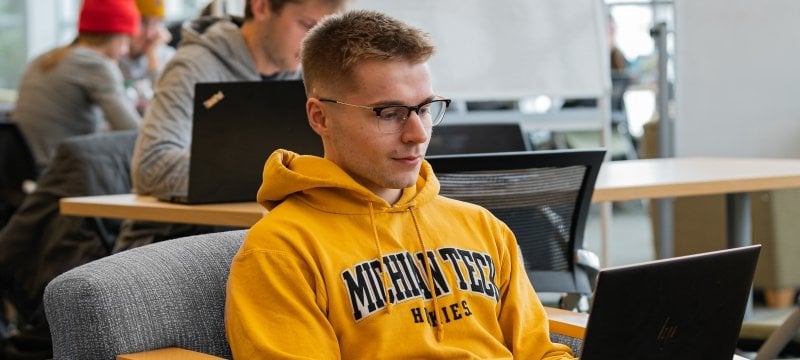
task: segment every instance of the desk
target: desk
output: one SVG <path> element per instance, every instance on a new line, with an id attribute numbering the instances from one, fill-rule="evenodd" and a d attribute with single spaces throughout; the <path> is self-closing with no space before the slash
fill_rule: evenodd
<path id="1" fill-rule="evenodd" d="M 790 159 L 722 158 L 691 158 L 648 159 L 606 162 L 602 166 L 596 183 L 593 202 L 633 200 L 702 195 L 738 193 L 800 187 L 800 160 Z"/>
<path id="2" fill-rule="evenodd" d="M 728 247 L 742 246 L 751 244 L 750 203 L 748 192 L 794 188 L 800 187 L 800 160 L 789 159 L 721 158 L 669 158 L 607 162 L 603 164 L 598 177 L 593 198 L 594 202 L 622 201 L 637 199 L 652 199 L 701 195 L 726 194 L 727 209 Z M 669 258 L 672 253 L 671 216 L 662 222 L 660 228 L 668 233 L 661 233 L 660 253 Z"/>
<path id="3" fill-rule="evenodd" d="M 100 217 L 181 223 L 242 227 L 249 227 L 259 220 L 266 213 L 265 209 L 255 202 L 213 204 L 185 205 L 160 201 L 153 197 L 130 194 L 77 197 L 64 198 L 60 200 L 60 214 L 67 215 Z"/>
<path id="4" fill-rule="evenodd" d="M 728 194 L 737 204 L 733 210 L 749 212 L 749 207 L 739 206 L 746 201 L 747 192 L 800 187 L 800 160 L 785 159 L 703 158 L 670 158 L 605 162 L 602 166 L 595 187 L 592 202 L 605 202 L 716 194 Z M 249 227 L 267 212 L 255 202 L 197 205 L 185 205 L 162 202 L 148 196 L 139 196 L 131 194 L 63 198 L 60 203 L 60 210 L 63 215 L 89 216 L 214 225 Z M 741 233 L 740 245 L 750 244 L 749 237 Z M 736 215 L 749 225 L 749 216 Z"/>
<path id="5" fill-rule="evenodd" d="M 727 204 L 728 246 L 733 247 L 751 244 L 750 209 L 748 192 L 800 187 L 800 160 L 785 159 L 719 158 L 668 158 L 606 162 L 602 165 L 595 187 L 592 202 L 606 202 L 639 199 L 654 199 L 696 195 L 727 194 Z M 250 227 L 267 212 L 255 202 L 201 205 L 183 205 L 161 202 L 151 197 L 125 194 L 118 195 L 65 198 L 61 200 L 60 210 L 63 215 L 93 216 L 142 220 L 245 227 Z M 671 233 L 661 235 L 660 253 L 667 257 L 672 255 L 672 238 Z M 661 221 L 660 229 L 671 231 L 672 225 L 670 217 L 667 222 Z M 747 318 L 752 307 L 749 303 Z"/>

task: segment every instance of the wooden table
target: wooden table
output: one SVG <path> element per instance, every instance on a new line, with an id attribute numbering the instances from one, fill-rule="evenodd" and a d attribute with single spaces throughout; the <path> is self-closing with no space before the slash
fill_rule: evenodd
<path id="1" fill-rule="evenodd" d="M 729 194 L 736 203 L 735 209 L 749 211 L 749 207 L 743 207 L 741 203 L 747 201 L 746 192 L 800 187 L 800 160 L 783 159 L 709 158 L 670 158 L 606 162 L 602 165 L 594 191 L 593 202 L 623 201 L 637 199 L 652 199 L 699 195 Z M 60 210 L 63 215 L 90 216 L 213 225 L 249 227 L 267 212 L 255 202 L 197 205 L 183 205 L 159 201 L 149 196 L 139 196 L 131 194 L 63 198 Z M 742 220 L 750 219 L 740 214 Z"/>
<path id="2" fill-rule="evenodd" d="M 789 159 L 739 158 L 712 158 L 675 158 L 620 161 L 606 163 L 601 167 L 593 198 L 593 202 L 620 201 L 639 199 L 656 199 L 686 196 L 726 194 L 726 221 L 729 247 L 743 246 L 751 244 L 751 224 L 749 192 L 794 188 L 800 187 L 800 160 Z M 659 254 L 663 259 L 673 255 L 672 210 L 671 204 L 662 210 L 658 219 L 660 232 Z"/>
<path id="3" fill-rule="evenodd" d="M 593 198 L 594 202 L 631 200 L 717 194 L 727 194 L 800 187 L 800 160 L 789 159 L 731 158 L 690 158 L 649 159 L 605 162 L 601 168 Z"/>
<path id="4" fill-rule="evenodd" d="M 592 201 L 604 203 L 640 199 L 658 199 L 699 195 L 726 194 L 727 207 L 728 247 L 734 247 L 752 244 L 749 192 L 793 188 L 800 188 L 800 159 L 710 158 L 672 158 L 605 162 L 602 166 L 596 184 Z M 65 198 L 60 201 L 60 212 L 65 215 L 90 216 L 240 227 L 249 227 L 261 218 L 267 212 L 255 202 L 200 205 L 184 205 L 161 202 L 152 197 L 124 194 L 117 195 Z M 673 253 L 672 213 L 671 207 L 661 211 L 659 254 L 663 257 L 671 257 Z M 753 306 L 751 299 L 748 304 L 747 319 Z M 604 233 L 604 254 L 607 240 Z"/>
<path id="5" fill-rule="evenodd" d="M 60 202 L 60 213 L 64 215 L 87 216 L 182 223 L 239 227 L 249 227 L 259 220 L 266 213 L 265 209 L 255 202 L 185 205 L 161 201 L 151 196 L 141 196 L 133 194 L 93 196 L 63 198 Z"/>

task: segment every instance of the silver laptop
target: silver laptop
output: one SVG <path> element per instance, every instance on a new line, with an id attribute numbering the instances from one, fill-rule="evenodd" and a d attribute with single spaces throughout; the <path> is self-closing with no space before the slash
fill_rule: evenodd
<path id="1" fill-rule="evenodd" d="M 605 359 L 637 359 L 692 360 L 732 359 L 736 348 L 739 333 L 749 298 L 755 268 L 761 245 L 743 247 L 654 261 L 640 264 L 603 269 L 599 273 L 583 345 L 581 360 Z"/>

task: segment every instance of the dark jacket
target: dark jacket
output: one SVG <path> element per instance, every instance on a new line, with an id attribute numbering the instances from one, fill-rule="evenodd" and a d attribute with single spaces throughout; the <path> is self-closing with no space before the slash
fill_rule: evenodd
<path id="1" fill-rule="evenodd" d="M 17 309 L 22 325 L 38 326 L 46 323 L 42 302 L 43 291 L 48 282 L 56 276 L 72 268 L 109 254 L 119 227 L 119 220 L 63 216 L 59 214 L 59 200 L 63 197 L 125 193 L 131 192 L 129 169 L 137 131 L 122 131 L 87 135 L 70 138 L 61 143 L 52 162 L 39 177 L 36 190 L 25 198 L 24 202 L 0 233 L 0 289 Z"/>

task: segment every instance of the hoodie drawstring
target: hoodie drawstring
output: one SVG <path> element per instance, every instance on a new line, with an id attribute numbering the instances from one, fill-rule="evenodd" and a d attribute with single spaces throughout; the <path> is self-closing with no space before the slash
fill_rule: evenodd
<path id="1" fill-rule="evenodd" d="M 368 202 L 370 216 L 370 220 L 371 224 L 376 247 L 378 253 L 381 272 L 383 284 L 383 289 L 386 305 L 387 313 L 391 314 L 393 306 L 393 304 L 389 296 L 388 290 L 390 283 L 388 278 L 388 274 L 383 259 L 383 253 L 381 248 L 376 226 L 375 221 L 374 211 L 372 202 Z"/>
<path id="2" fill-rule="evenodd" d="M 433 302 L 435 318 L 437 321 L 437 329 L 436 336 L 437 340 L 441 342 L 444 336 L 444 320 L 439 311 L 438 297 L 436 293 L 435 285 L 432 273 L 431 265 L 427 255 L 427 249 L 424 242 L 416 216 L 414 212 L 414 207 L 410 207 L 409 209 L 415 228 L 416 234 L 423 252 L 423 261 L 427 275 L 427 279 Z"/>
<path id="3" fill-rule="evenodd" d="M 427 277 L 427 281 L 430 291 L 434 308 L 434 312 L 437 323 L 436 330 L 436 335 L 437 341 L 442 341 L 444 336 L 444 323 L 443 318 L 439 313 L 439 305 L 434 282 L 430 261 L 428 258 L 427 248 L 421 234 L 418 221 L 414 211 L 413 205 L 409 209 L 422 252 L 423 262 Z M 391 314 L 393 306 L 393 304 L 389 297 L 388 289 L 390 284 L 386 267 L 383 260 L 384 256 L 381 247 L 376 225 L 373 204 L 368 202 L 371 225 L 376 248 L 379 258 L 382 281 L 387 313 Z"/>

